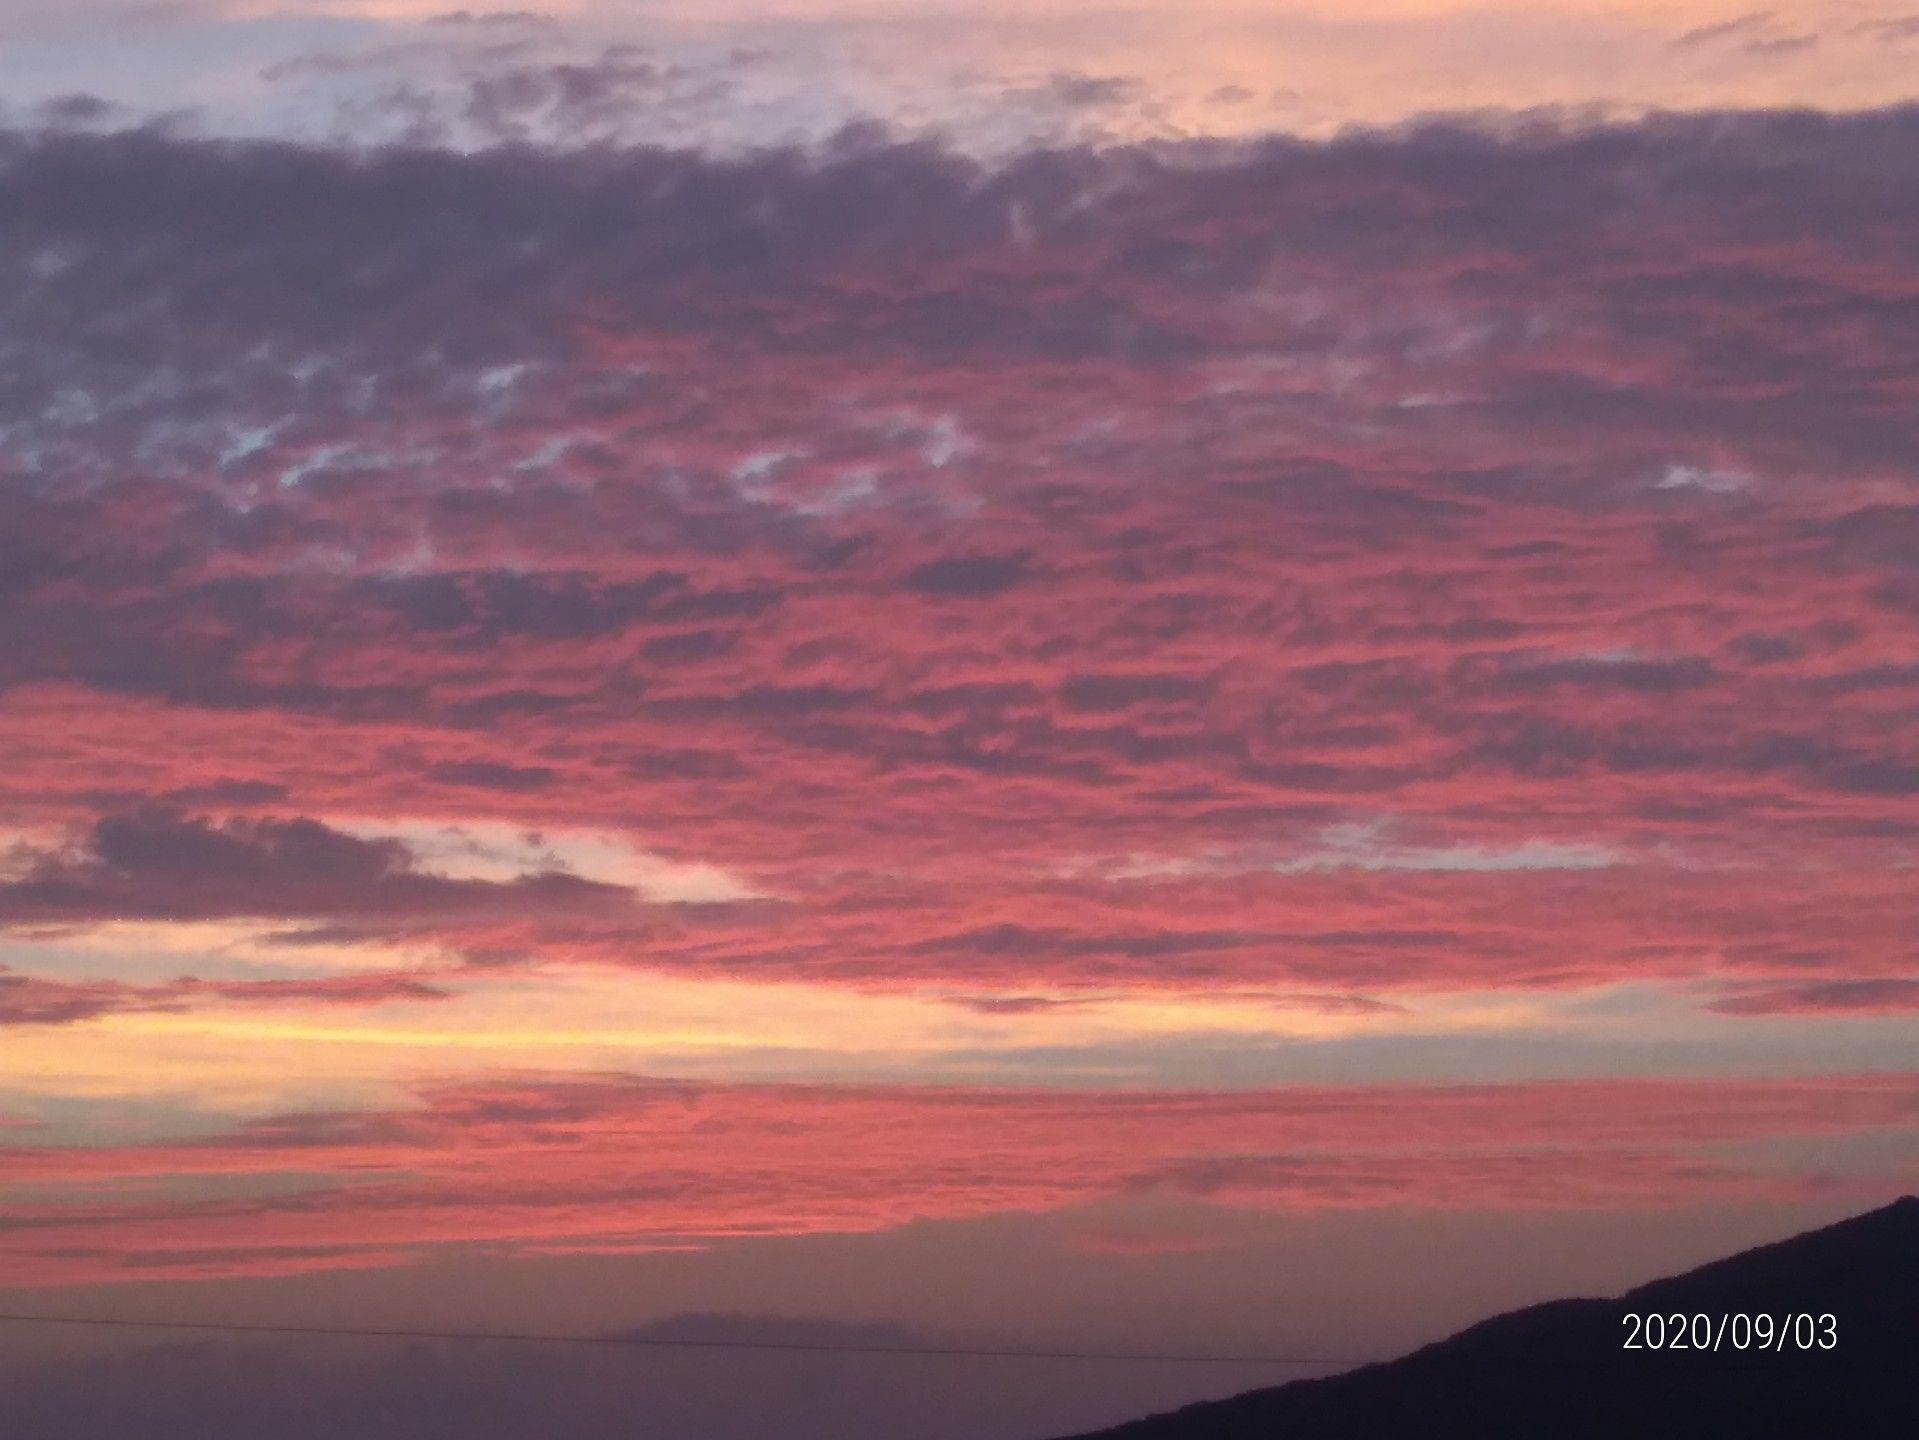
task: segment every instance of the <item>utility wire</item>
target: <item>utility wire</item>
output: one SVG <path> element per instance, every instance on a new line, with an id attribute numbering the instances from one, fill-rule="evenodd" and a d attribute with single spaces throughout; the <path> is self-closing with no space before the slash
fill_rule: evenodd
<path id="1" fill-rule="evenodd" d="M 860 1355 L 1188 1364 L 1347 1366 L 1366 1363 L 1354 1357 L 1128 1352 L 919 1345 L 867 1345 L 818 1341 L 698 1339 L 643 1335 L 437 1330 L 371 1327 L 335 1327 L 289 1324 L 69 1316 L 0 1312 L 0 1322 L 65 1326 L 348 1338 L 510 1342 L 671 1349 L 762 1351 Z"/>

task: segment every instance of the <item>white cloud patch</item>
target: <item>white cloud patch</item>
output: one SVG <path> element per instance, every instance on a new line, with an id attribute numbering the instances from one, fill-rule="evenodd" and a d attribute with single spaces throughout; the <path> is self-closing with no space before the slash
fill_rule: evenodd
<path id="1" fill-rule="evenodd" d="M 1216 878 L 1250 874 L 1301 875 L 1348 871 L 1453 873 L 1596 870 L 1622 863 L 1623 856 L 1615 848 L 1597 843 L 1540 839 L 1505 845 L 1459 843 L 1403 844 L 1391 842 L 1384 822 L 1357 822 L 1326 827 L 1308 848 L 1286 850 L 1252 847 L 1211 849 L 1184 855 L 1142 854 L 1103 859 L 1071 867 L 1071 873 L 1117 880 Z"/>
<path id="2" fill-rule="evenodd" d="M 1751 476 L 1740 471 L 1690 464 L 1674 463 L 1668 465 L 1655 484 L 1655 488 L 1664 490 L 1679 489 L 1691 489 L 1717 493 L 1734 493 L 1750 489 L 1754 482 Z"/>
<path id="3" fill-rule="evenodd" d="M 329 820 L 337 828 L 363 839 L 391 839 L 404 843 L 424 870 L 451 878 L 504 882 L 536 874 L 558 872 L 588 880 L 627 887 L 656 903 L 703 904 L 758 898 L 763 893 L 719 866 L 673 859 L 638 847 L 616 833 L 581 829 L 531 829 L 502 821 L 480 820 L 453 823 L 427 820 Z"/>

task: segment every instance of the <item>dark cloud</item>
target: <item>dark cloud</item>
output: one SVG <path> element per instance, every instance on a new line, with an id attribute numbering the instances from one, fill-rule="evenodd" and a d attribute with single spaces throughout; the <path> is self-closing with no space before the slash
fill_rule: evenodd
<path id="1" fill-rule="evenodd" d="M 1887 19 L 1863 22 L 1858 29 L 1888 43 L 1896 43 L 1919 35 L 1919 15 L 1907 15 Z"/>
<path id="2" fill-rule="evenodd" d="M 428 779 L 451 785 L 510 792 L 529 792 L 547 789 L 555 782 L 558 773 L 549 768 L 538 766 L 519 766 L 483 761 L 450 761 L 433 764 L 425 772 Z"/>
<path id="3" fill-rule="evenodd" d="M 1040 85 L 1010 90 L 1006 97 L 1009 101 L 1060 107 L 1069 110 L 1095 109 L 1117 105 L 1139 97 L 1145 89 L 1140 82 L 1125 76 L 1093 75 L 1075 72 L 1057 72 Z"/>
<path id="4" fill-rule="evenodd" d="M 1681 659 L 1635 659 L 1629 658 L 1573 659 L 1509 667 L 1501 677 L 1503 684 L 1517 688 L 1562 686 L 1591 689 L 1618 689 L 1660 694 L 1711 684 L 1717 676 L 1710 662 L 1689 656 Z"/>
<path id="5" fill-rule="evenodd" d="M 1212 687 L 1207 680 L 1179 675 L 1157 675 L 1093 674 L 1068 676 L 1060 684 L 1060 697 L 1067 710 L 1087 712 L 1123 711 L 1138 706 L 1158 703 L 1175 704 L 1192 701 L 1206 695 Z"/>
<path id="6" fill-rule="evenodd" d="M 1896 1013 L 1919 1010 L 1919 980 L 1904 978 L 1830 980 L 1740 992 L 1714 1002 L 1709 1008 L 1726 1014 L 1759 1015 L 1818 1013 L 1848 1014 Z"/>
<path id="7" fill-rule="evenodd" d="M 16 974 L 0 966 L 0 1027 L 15 1025 L 55 1025 L 90 1019 L 123 1007 L 130 988 L 111 982 L 66 982 Z"/>
<path id="8" fill-rule="evenodd" d="M 21 926 L 125 920 L 190 920 L 229 917 L 302 917 L 396 922 L 507 913 L 619 908 L 629 897 L 627 891 L 551 871 L 502 882 L 451 879 L 422 871 L 400 841 L 362 839 L 308 819 L 241 818 L 220 822 L 152 809 L 101 819 L 75 849 L 34 855 L 15 878 L 0 883 L 0 925 Z"/>
<path id="9" fill-rule="evenodd" d="M 1819 44 L 1819 36 L 1802 34 L 1785 36 L 1759 38 L 1749 41 L 1742 47 L 1745 53 L 1761 56 L 1775 56 L 1802 53 L 1816 48 Z"/>
<path id="10" fill-rule="evenodd" d="M 345 151 L 131 133 L 13 133 L 0 151 L 0 446 L 13 500 L 0 515 L 0 742 L 14 756 L 0 798 L 29 827 L 106 826 L 68 855 L 37 852 L 0 890 L 18 924 L 269 913 L 350 933 L 427 933 L 465 954 L 846 977 L 974 994 L 1238 980 L 1306 995 L 1415 984 L 1697 979 L 1730 954 L 1830 953 L 1836 974 L 1889 978 L 1914 906 L 1895 859 L 1919 773 L 1908 711 L 1914 619 L 1911 374 L 1919 373 L 1919 112 L 1662 116 L 1631 124 L 1483 120 L 1206 148 L 1054 146 L 989 164 L 881 136 L 731 157 L 640 146 Z M 451 816 L 628 834 L 751 877 L 783 907 L 638 921 L 600 888 L 562 877 L 458 882 L 323 823 L 335 815 Z M 629 51 L 589 75 L 528 74 L 528 105 L 601 104 L 607 85 L 678 84 Z M 1584 875 L 1598 853 L 1667 899 L 1627 915 L 1618 875 Z"/>
<path id="11" fill-rule="evenodd" d="M 962 597 L 988 596 L 1002 592 L 1018 584 L 1025 577 L 1028 561 L 1024 555 L 983 555 L 947 557 L 926 562 L 914 568 L 906 577 L 907 588 L 931 595 Z"/>
<path id="12" fill-rule="evenodd" d="M 1772 24 L 1775 13 L 1769 10 L 1750 12 L 1733 18 L 1688 30 L 1673 42 L 1675 48 L 1686 49 L 1709 45 L 1723 41 L 1748 37 Z"/>

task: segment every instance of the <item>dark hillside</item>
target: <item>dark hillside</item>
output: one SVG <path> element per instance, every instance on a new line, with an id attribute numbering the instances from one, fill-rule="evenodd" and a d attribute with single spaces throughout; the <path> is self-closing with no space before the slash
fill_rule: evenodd
<path id="1" fill-rule="evenodd" d="M 1919 1436 L 1919 1199 L 1908 1197 L 1877 1211 L 1640 1287 L 1618 1298 L 1558 1301 L 1499 1316 L 1398 1360 L 1191 1407 L 1100 1432 L 1098 1440 L 1499 1440 L 1510 1438 L 1677 1440 L 1878 1440 Z M 1836 1317 L 1836 1345 L 1831 1349 L 1733 1352 L 1722 1338 L 1720 1351 L 1622 1349 L 1627 1313 L 1722 1316 L 1803 1313 Z"/>

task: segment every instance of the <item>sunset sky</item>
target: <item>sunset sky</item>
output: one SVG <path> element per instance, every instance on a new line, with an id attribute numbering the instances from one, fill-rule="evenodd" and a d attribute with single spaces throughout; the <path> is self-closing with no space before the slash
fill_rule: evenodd
<path id="1" fill-rule="evenodd" d="M 1097 0 L 678 0 L 446 15 L 435 2 L 0 4 L 0 1311 L 604 1332 L 698 1316 L 1014 1346 L 1381 1356 L 1512 1303 L 1621 1286 L 1919 1188 L 1919 109 L 1919 13 L 1905 4 Z M 991 1440 L 1284 1377 L 1257 1367 L 1101 1379 L 1061 1366 L 994 1395 Z M 962 1412 L 1001 1379 L 942 1380 Z M 0 1359 L 45 1339 L 0 1325 Z"/>

